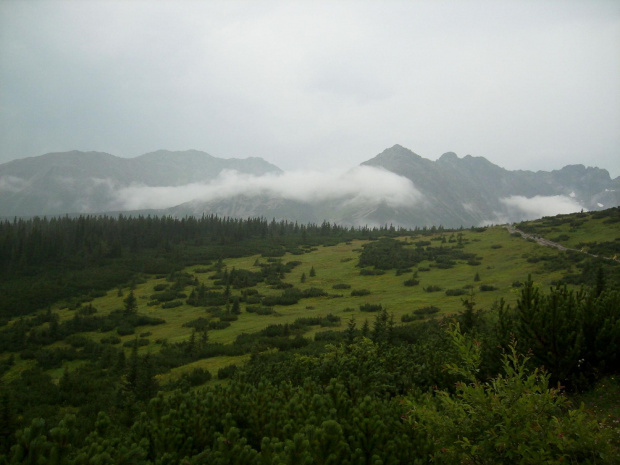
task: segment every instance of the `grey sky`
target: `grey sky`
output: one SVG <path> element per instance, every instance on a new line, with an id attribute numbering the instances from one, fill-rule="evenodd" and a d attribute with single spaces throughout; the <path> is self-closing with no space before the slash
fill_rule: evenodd
<path id="1" fill-rule="evenodd" d="M 132 157 L 158 149 L 198 149 L 223 158 L 260 156 L 284 169 L 338 168 L 356 165 L 397 143 L 433 160 L 448 151 L 484 157 L 508 169 L 556 169 L 576 163 L 607 168 L 614 177 L 620 175 L 620 2 L 615 0 L 549 1 L 282 1 L 156 1 L 0 1 L 0 162 L 53 151 L 94 150 Z"/>

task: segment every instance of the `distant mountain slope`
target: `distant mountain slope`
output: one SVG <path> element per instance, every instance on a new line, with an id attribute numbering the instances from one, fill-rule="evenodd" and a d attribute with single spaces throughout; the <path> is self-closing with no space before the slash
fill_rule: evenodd
<path id="1" fill-rule="evenodd" d="M 59 214 L 100 212 L 113 209 L 117 190 L 134 184 L 149 186 L 179 186 L 213 180 L 225 169 L 256 175 L 282 172 L 279 168 L 259 158 L 237 159 L 216 158 L 206 153 L 193 150 L 178 152 L 160 150 L 131 159 L 122 158 L 100 152 L 78 152 L 50 153 L 45 155 L 13 161 L 0 166 L 0 216 L 55 215 Z"/>
<path id="2" fill-rule="evenodd" d="M 445 153 L 435 162 L 425 159 L 398 144 L 362 164 L 383 168 L 408 178 L 425 197 L 425 203 L 394 215 L 399 218 L 418 218 L 424 225 L 429 217 L 435 218 L 434 224 L 442 224 L 446 226 L 473 225 L 489 222 L 518 221 L 530 217 L 538 210 L 544 213 L 551 202 L 555 202 L 565 208 L 570 204 L 589 210 L 595 210 L 620 205 L 620 178 L 612 180 L 606 170 L 575 165 L 566 166 L 560 170 L 548 172 L 510 171 L 495 165 L 482 157 L 467 156 L 460 158 L 454 153 Z M 374 219 L 371 213 L 369 220 Z"/>
<path id="3" fill-rule="evenodd" d="M 213 214 L 243 218 L 260 217 L 283 219 L 303 223 L 328 221 L 345 225 L 401 225 L 407 227 L 440 225 L 454 227 L 519 221 L 581 210 L 598 210 L 620 205 L 620 177 L 612 180 L 605 169 L 571 165 L 551 172 L 510 171 L 495 165 L 484 158 L 467 155 L 462 158 L 451 152 L 445 153 L 436 161 L 428 160 L 399 145 L 395 145 L 340 177 L 325 177 L 323 173 L 306 173 L 289 176 L 273 165 L 259 158 L 222 159 L 194 150 L 175 152 L 162 150 L 127 159 L 100 152 L 79 152 L 53 153 L 0 165 L 0 216 L 51 215 L 133 210 L 133 214 L 161 214 L 177 216 Z M 237 171 L 239 175 L 222 175 L 225 170 Z M 393 200 L 406 190 L 408 194 Z"/>

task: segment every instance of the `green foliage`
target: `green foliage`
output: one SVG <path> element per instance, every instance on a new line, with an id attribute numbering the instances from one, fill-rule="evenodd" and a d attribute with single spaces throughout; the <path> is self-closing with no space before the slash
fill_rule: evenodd
<path id="1" fill-rule="evenodd" d="M 340 283 L 339 284 L 335 284 L 331 287 L 334 289 L 350 289 L 351 287 L 351 285 L 350 284 Z"/>
<path id="2" fill-rule="evenodd" d="M 365 312 L 379 312 L 383 309 L 382 305 L 378 304 L 371 304 L 367 303 L 359 306 L 360 311 Z"/>
<path id="3" fill-rule="evenodd" d="M 534 359 L 537 363 L 546 367 L 552 375 L 552 379 L 572 388 L 585 388 L 599 377 L 613 372 L 620 361 L 620 291 L 602 289 L 597 296 L 598 289 L 573 291 L 564 286 L 556 286 L 546 295 L 541 293 L 530 278 L 524 284 L 515 310 L 500 313 L 501 323 L 513 330 L 524 347 L 532 350 Z"/>
<path id="4" fill-rule="evenodd" d="M 424 291 L 429 293 L 436 292 L 443 290 L 440 286 L 436 285 L 431 285 L 424 287 Z"/>
<path id="5" fill-rule="evenodd" d="M 463 335 L 457 325 L 450 325 L 450 335 L 460 357 L 460 363 L 447 365 L 447 370 L 463 379 L 457 385 L 456 396 L 442 390 L 436 391 L 434 396 L 426 396 L 422 402 L 410 401 L 409 421 L 412 426 L 429 434 L 435 448 L 432 457 L 433 463 L 481 463 L 532 464 L 569 462 L 588 463 L 618 463 L 618 457 L 610 446 L 608 433 L 595 421 L 588 419 L 583 409 L 571 410 L 567 399 L 557 389 L 549 388 L 549 374 L 537 369 L 530 371 L 527 367 L 528 357 L 520 356 L 513 341 L 503 357 L 503 374 L 485 382 L 478 381 L 478 371 L 481 359 L 480 343 Z"/>

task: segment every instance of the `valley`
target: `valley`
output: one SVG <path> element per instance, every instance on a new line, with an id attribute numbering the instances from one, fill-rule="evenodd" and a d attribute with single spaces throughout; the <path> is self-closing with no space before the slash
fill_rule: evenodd
<path id="1" fill-rule="evenodd" d="M 223 454 L 220 463 L 231 463 L 232 457 L 248 452 L 247 460 L 259 460 L 269 448 L 257 435 L 260 422 L 244 426 L 242 416 L 266 414 L 267 405 L 277 406 L 283 388 L 303 405 L 318 394 L 326 403 L 332 389 L 342 389 L 338 402 L 371 402 L 375 414 L 394 416 L 386 435 L 399 434 L 368 451 L 370 457 L 392 457 L 393 463 L 422 454 L 438 454 L 412 427 L 411 421 L 437 426 L 434 407 L 416 420 L 399 421 L 410 416 L 403 404 L 421 410 L 427 392 L 440 389 L 457 401 L 468 393 L 452 387 L 466 376 L 485 382 L 502 370 L 500 346 L 507 350 L 516 334 L 518 346 L 514 361 L 534 357 L 521 371 L 545 365 L 550 373 L 536 382 L 563 383 L 575 399 L 590 399 L 598 389 L 619 391 L 614 369 L 618 342 L 620 264 L 610 259 L 620 251 L 620 215 L 617 209 L 551 217 L 515 225 L 519 231 L 566 245 L 567 250 L 549 247 L 504 226 L 450 229 L 438 228 L 344 228 L 326 223 L 303 226 L 285 222 L 207 218 L 182 220 L 89 218 L 3 223 L 2 248 L 4 269 L 0 365 L 2 380 L 0 425 L 6 457 L 22 458 L 25 427 L 57 428 L 72 422 L 73 448 L 93 457 L 104 457 L 84 449 L 109 438 L 122 444 L 121 431 L 174 427 L 171 419 L 152 417 L 156 404 L 172 411 L 189 402 L 198 410 L 212 394 L 227 399 L 221 406 L 206 407 L 205 418 L 237 418 L 230 424 L 216 420 L 208 434 L 194 448 L 150 439 L 153 453 L 136 444 L 126 446 L 146 464 L 168 453 L 176 464 L 189 450 L 198 461 L 200 447 L 215 454 L 220 435 L 243 434 L 244 440 Z M 598 435 L 610 434 L 611 448 L 617 448 L 620 430 L 604 418 L 604 411 L 595 403 L 574 425 Z M 330 434 L 325 415 L 310 434 L 308 418 L 289 412 L 297 435 Z M 362 424 L 340 408 L 332 421 L 356 435 Z M 285 423 L 271 423 L 274 444 L 284 446 L 296 436 L 285 432 Z M 96 420 L 113 419 L 119 426 L 97 439 L 91 436 Z M 477 376 L 457 369 L 458 355 L 477 358 Z M 575 429 L 571 445 L 610 458 L 608 449 L 584 445 Z M 344 449 L 330 449 L 329 457 L 356 457 L 353 435 Z M 572 408 L 554 394 L 548 399 L 557 415 L 568 415 Z M 48 239 L 61 231 L 77 245 L 64 248 Z M 322 439 L 303 453 L 317 461 Z M 292 451 L 275 454 L 284 463 L 298 463 Z M 40 453 L 49 454 L 58 446 L 51 435 Z M 544 339 L 550 336 L 561 338 L 551 353 Z M 448 431 L 423 430 L 451 442 Z M 608 414 L 620 419 L 620 406 L 611 403 Z M 73 451 L 66 449 L 67 463 L 80 463 Z M 35 301 L 48 302 L 31 312 L 26 305 Z M 120 461 L 119 451 L 105 453 Z M 602 343 L 606 351 L 590 352 Z M 606 432 L 591 425 L 598 420 Z M 471 347 L 471 336 L 482 342 Z M 540 313 L 528 313 L 532 304 Z M 576 361 L 588 360 L 582 369 Z"/>

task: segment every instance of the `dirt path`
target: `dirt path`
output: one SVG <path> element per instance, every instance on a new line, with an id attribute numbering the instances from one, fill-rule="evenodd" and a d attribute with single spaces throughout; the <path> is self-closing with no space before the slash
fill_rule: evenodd
<path id="1" fill-rule="evenodd" d="M 524 232 L 508 224 L 504 226 L 511 234 L 516 233 L 520 234 L 524 239 L 531 239 L 539 244 L 544 246 L 556 248 L 563 251 L 573 251 L 587 255 L 593 257 L 606 259 L 615 261 L 620 262 L 620 260 L 610 257 L 599 256 L 580 250 L 566 247 L 560 244 L 541 237 L 542 236 L 532 235 Z"/>

